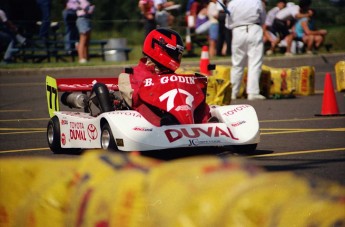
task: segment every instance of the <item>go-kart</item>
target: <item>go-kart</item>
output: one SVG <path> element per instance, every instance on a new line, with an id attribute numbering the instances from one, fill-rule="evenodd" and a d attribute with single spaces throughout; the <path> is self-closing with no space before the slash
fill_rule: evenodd
<path id="1" fill-rule="evenodd" d="M 230 146 L 236 152 L 251 152 L 255 150 L 260 139 L 260 133 L 257 115 L 253 107 L 247 104 L 239 105 L 229 105 L 223 106 L 209 105 L 209 120 L 205 122 L 197 121 L 196 111 L 201 104 L 205 104 L 207 77 L 197 73 L 190 75 L 173 74 L 157 76 L 143 80 L 139 88 L 138 94 L 145 107 L 135 111 L 122 99 L 119 90 L 118 78 L 71 78 L 55 79 L 49 76 L 46 77 L 46 86 L 48 107 L 50 118 L 47 128 L 47 139 L 49 146 L 53 153 L 74 153 L 83 149 L 101 148 L 107 150 L 130 151 L 140 151 L 161 150 L 175 148 L 210 147 L 226 148 Z M 71 107 L 74 111 L 60 110 L 60 101 L 66 106 Z"/>

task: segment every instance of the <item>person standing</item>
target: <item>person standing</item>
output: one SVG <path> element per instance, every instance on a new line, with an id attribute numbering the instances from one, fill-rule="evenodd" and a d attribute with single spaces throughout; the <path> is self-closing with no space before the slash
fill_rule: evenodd
<path id="1" fill-rule="evenodd" d="M 12 63 L 13 61 L 13 49 L 16 43 L 20 44 L 21 45 L 26 45 L 26 38 L 20 34 L 19 35 L 18 29 L 14 24 L 13 22 L 8 19 L 6 13 L 2 10 L 0 8 L 0 50 L 1 52 L 6 49 L 4 53 L 3 59 L 3 63 L 7 64 L 8 63 Z"/>
<path id="2" fill-rule="evenodd" d="M 174 18 L 174 16 L 167 11 L 166 8 L 174 5 L 176 4 L 172 1 L 164 0 L 154 0 L 154 5 L 156 13 L 155 14 L 155 19 L 158 27 L 169 27 L 173 24 Z"/>
<path id="3" fill-rule="evenodd" d="M 139 0 L 138 6 L 141 12 L 141 14 L 144 20 L 145 37 L 153 30 L 156 28 L 155 12 L 154 1 L 152 0 Z"/>
<path id="4" fill-rule="evenodd" d="M 77 15 L 78 17 L 76 22 L 79 33 L 79 43 L 75 46 L 77 46 L 79 61 L 82 64 L 87 63 L 88 59 L 88 53 L 89 43 L 91 36 L 91 31 L 92 27 L 91 22 L 91 17 L 93 13 L 95 6 L 91 4 L 88 0 L 79 0 L 78 3 Z"/>
<path id="5" fill-rule="evenodd" d="M 217 44 L 217 56 L 222 56 L 226 55 L 230 56 L 231 54 L 231 30 L 230 30 L 225 27 L 225 23 L 226 13 L 224 9 L 220 4 L 218 1 L 217 5 L 218 11 L 219 32 Z M 222 0 L 223 5 L 226 6 L 228 1 L 229 0 Z M 224 54 L 224 45 L 226 46 L 226 50 Z"/>
<path id="6" fill-rule="evenodd" d="M 76 0 L 67 0 L 66 3 L 65 7 L 62 13 L 64 23 L 65 27 L 65 34 L 64 38 L 65 42 L 65 50 L 71 52 L 73 49 L 74 51 L 75 43 L 79 38 L 78 28 L 77 28 L 76 24 L 77 16 L 76 12 L 78 8 L 78 1 Z"/>
<path id="7" fill-rule="evenodd" d="M 39 6 L 41 13 L 41 24 L 39 32 L 39 36 L 42 40 L 46 40 L 49 38 L 49 34 L 51 19 L 51 0 L 36 0 L 38 6 Z"/>
<path id="8" fill-rule="evenodd" d="M 246 90 L 248 96 L 248 100 L 266 99 L 264 96 L 260 95 L 259 80 L 261 73 L 264 53 L 263 38 L 263 31 L 262 26 L 265 20 L 265 15 L 266 13 L 261 0 L 233 0 L 228 3 L 227 8 L 230 13 L 227 15 L 226 22 L 226 27 L 232 30 L 232 67 L 231 71 L 232 95 L 232 99 L 236 99 L 239 92 L 245 66 L 248 66 L 248 74 Z"/>
<path id="9" fill-rule="evenodd" d="M 219 12 L 217 6 L 217 0 L 210 0 L 207 7 L 207 11 L 208 19 L 210 23 L 209 32 L 209 51 L 210 57 L 212 57 L 216 56 L 217 52 L 217 44 L 219 32 L 219 25 L 218 18 Z"/>

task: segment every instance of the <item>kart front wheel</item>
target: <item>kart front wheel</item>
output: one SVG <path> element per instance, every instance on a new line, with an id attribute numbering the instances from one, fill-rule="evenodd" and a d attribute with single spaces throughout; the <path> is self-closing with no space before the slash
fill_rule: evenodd
<path id="1" fill-rule="evenodd" d="M 107 150 L 118 150 L 114 139 L 113 136 L 111 129 L 108 123 L 105 123 L 102 128 L 101 137 L 101 145 L 102 149 Z"/>

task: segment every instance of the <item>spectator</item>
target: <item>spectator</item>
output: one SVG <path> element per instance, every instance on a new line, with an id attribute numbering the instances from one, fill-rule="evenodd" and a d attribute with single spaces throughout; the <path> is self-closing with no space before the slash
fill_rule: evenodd
<path id="1" fill-rule="evenodd" d="M 207 11 L 207 7 L 209 0 L 196 0 L 191 3 L 189 11 L 186 12 L 187 15 L 193 18 L 192 20 L 188 18 L 188 27 L 193 28 L 196 34 L 207 34 L 210 26 L 210 21 L 208 20 Z"/>
<path id="2" fill-rule="evenodd" d="M 326 34 L 327 34 L 327 30 L 323 29 L 317 30 L 314 25 L 313 20 L 315 16 L 315 10 L 309 10 L 311 11 L 311 15 L 307 18 L 307 17 L 302 18 L 297 21 L 295 27 L 295 34 L 297 39 L 302 41 L 306 46 L 307 47 L 306 52 L 308 54 L 313 54 L 313 47 L 317 50 L 323 42 Z"/>
<path id="3" fill-rule="evenodd" d="M 79 37 L 78 29 L 76 25 L 77 16 L 76 12 L 78 8 L 78 1 L 76 0 L 67 0 L 66 3 L 65 7 L 62 13 L 64 23 L 65 27 L 65 38 L 64 36 L 65 43 L 65 47 L 66 51 L 71 52 L 75 49 L 75 44 L 79 38 Z"/>
<path id="4" fill-rule="evenodd" d="M 191 15 L 191 12 L 193 3 L 198 2 L 195 0 L 188 0 L 186 8 L 186 15 Z"/>
<path id="5" fill-rule="evenodd" d="M 266 52 L 267 55 L 271 55 L 274 54 L 275 49 L 279 42 L 281 41 L 279 37 L 273 27 L 273 22 L 277 13 L 281 10 L 286 7 L 286 0 L 278 0 L 275 7 L 274 7 L 270 10 L 268 12 L 266 16 L 265 24 L 263 25 L 264 37 L 264 43 L 268 42 L 270 43 L 270 47 Z"/>
<path id="6" fill-rule="evenodd" d="M 175 3 L 171 1 L 163 0 L 154 0 L 154 4 L 156 11 L 155 17 L 156 21 L 158 27 L 168 27 L 172 25 L 174 20 L 174 16 L 165 10 L 167 9 L 165 8 L 175 5 Z"/>
<path id="7" fill-rule="evenodd" d="M 216 55 L 217 51 L 217 45 L 219 30 L 218 15 L 217 0 L 210 0 L 208 6 L 207 5 L 207 10 L 208 20 L 210 21 L 209 36 L 209 53 L 210 57 L 212 57 Z"/>
<path id="8" fill-rule="evenodd" d="M 10 20 L 8 20 L 6 13 L 2 10 L 0 8 L 0 50 L 1 52 L 6 49 L 6 50 L 3 57 L 3 63 L 7 64 L 8 63 L 12 63 L 13 61 L 13 49 L 16 43 L 18 43 L 21 45 L 25 45 L 26 43 L 26 38 L 19 34 L 18 29 Z"/>
<path id="9" fill-rule="evenodd" d="M 207 4 L 200 4 L 200 8 L 199 8 L 196 16 L 195 33 L 198 34 L 207 34 L 211 25 L 211 22 L 208 17 L 207 12 Z"/>
<path id="10" fill-rule="evenodd" d="M 79 61 L 82 64 L 87 63 L 88 59 L 88 53 L 89 43 L 91 36 L 92 25 L 91 24 L 91 17 L 93 13 L 95 6 L 91 4 L 88 0 L 79 0 L 78 3 L 77 17 L 77 21 L 76 22 L 79 33 L 79 43 L 75 46 L 77 46 Z"/>
<path id="11" fill-rule="evenodd" d="M 155 13 L 154 0 L 139 0 L 138 6 L 141 12 L 142 18 L 143 16 L 144 21 L 145 37 L 153 30 L 156 28 Z"/>
<path id="12" fill-rule="evenodd" d="M 287 56 L 292 56 L 291 49 L 292 42 L 294 37 L 294 33 L 291 30 L 295 22 L 295 20 L 305 17 L 309 17 L 310 13 L 308 10 L 311 4 L 311 0 L 300 0 L 299 5 L 295 5 L 295 4 L 291 2 L 287 3 L 287 7 L 284 8 L 277 13 L 273 23 L 273 29 L 278 33 L 281 40 L 285 39 L 287 44 L 287 46 L 285 54 Z"/>
<path id="13" fill-rule="evenodd" d="M 259 80 L 261 74 L 262 68 L 264 48 L 263 47 L 263 31 L 262 26 L 265 20 L 265 10 L 261 0 L 233 0 L 228 3 L 227 8 L 230 13 L 226 19 L 226 26 L 230 29 L 232 29 L 232 66 L 231 71 L 232 95 L 231 99 L 236 99 L 240 89 L 245 66 L 248 65 L 247 82 L 246 91 L 248 95 L 248 100 L 266 99 L 264 96 L 260 95 Z"/>
<path id="14" fill-rule="evenodd" d="M 41 12 L 41 23 L 40 27 L 39 36 L 41 39 L 46 40 L 49 38 L 49 34 L 51 19 L 51 0 L 36 0 Z"/>
<path id="15" fill-rule="evenodd" d="M 231 54 L 231 30 L 225 27 L 225 23 L 226 13 L 222 6 L 221 6 L 219 2 L 217 3 L 218 13 L 219 31 L 217 45 L 217 56 L 222 56 L 226 55 L 230 56 Z M 223 0 L 222 2 L 226 7 L 227 3 L 227 0 Z M 224 50 L 225 48 L 225 52 Z"/>

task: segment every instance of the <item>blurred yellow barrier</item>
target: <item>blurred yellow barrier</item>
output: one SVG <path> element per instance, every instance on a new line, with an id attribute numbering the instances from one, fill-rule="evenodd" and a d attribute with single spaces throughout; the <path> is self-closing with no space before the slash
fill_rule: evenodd
<path id="1" fill-rule="evenodd" d="M 208 204 L 209 200 L 204 200 L 206 207 L 212 206 L 209 210 L 203 210 L 203 204 L 200 204 L 200 209 L 193 210 L 198 204 L 198 198 L 201 192 L 210 189 L 220 192 L 228 189 L 224 186 L 236 185 L 236 180 L 240 181 L 248 179 L 252 175 L 258 174 L 261 170 L 260 169 L 236 159 L 233 161 L 229 159 L 225 159 L 214 157 L 195 157 L 191 158 L 187 158 L 170 162 L 153 169 L 148 176 L 148 190 L 147 194 L 149 207 L 148 207 L 150 226 L 198 226 L 203 220 L 193 220 L 196 216 L 201 217 L 207 214 L 210 224 L 216 216 L 216 212 L 218 208 L 213 206 L 221 203 L 222 194 L 210 194 L 214 198 L 209 198 L 212 202 Z"/>
<path id="2" fill-rule="evenodd" d="M 80 161 L 77 171 L 78 179 L 75 183 L 70 196 L 70 203 L 67 209 L 67 223 L 73 224 L 73 226 L 143 226 L 145 223 L 145 212 L 146 206 L 145 195 L 145 176 L 149 169 L 161 163 L 157 160 L 136 156 L 132 156 L 124 154 L 114 154 L 107 152 L 103 153 L 95 152 L 88 152 Z"/>
<path id="3" fill-rule="evenodd" d="M 335 64 L 336 79 L 337 91 L 345 91 L 345 61 L 340 61 Z"/>
<path id="4" fill-rule="evenodd" d="M 271 79 L 272 85 L 271 83 L 270 94 L 273 95 L 305 95 L 303 96 L 312 95 L 315 93 L 315 71 L 314 67 L 309 66 L 305 66 L 288 68 L 278 68 L 270 67 L 263 65 L 263 69 L 270 71 Z"/>
<path id="5" fill-rule="evenodd" d="M 57 225 L 60 224 L 61 219 L 60 214 L 63 213 L 61 209 L 65 196 L 62 192 L 58 197 L 52 197 L 49 193 L 45 194 L 47 189 L 55 186 L 65 190 L 65 178 L 68 178 L 75 171 L 77 164 L 77 160 L 73 159 L 59 160 L 55 160 L 44 158 L 8 158 L 4 159 L 0 159 L 0 214 L 0 226 L 44 226 L 44 223 L 50 225 L 52 221 L 56 221 Z M 42 215 L 49 211 L 52 220 L 48 220 Z M 36 212 L 43 212 L 39 214 Z M 35 211 L 34 208 L 39 210 Z"/>
<path id="6" fill-rule="evenodd" d="M 345 187 L 338 184 L 317 179 L 306 179 L 287 172 L 281 173 L 269 173 L 239 158 L 229 157 L 206 156 L 183 158 L 167 162 L 141 156 L 137 156 L 93 150 L 86 152 L 79 157 L 70 159 L 20 158 L 0 159 L 0 191 L 1 195 L 0 206 L 0 226 L 8 227 L 17 226 L 123 226 L 143 226 L 147 227 L 164 226 L 202 227 L 211 226 L 298 226 L 342 226 L 345 222 Z"/>
<path id="7" fill-rule="evenodd" d="M 215 70 L 213 70 L 212 74 L 213 75 L 208 77 L 208 81 L 207 92 L 206 102 L 210 105 L 229 105 L 231 102 L 231 94 L 232 90 L 230 80 L 230 68 L 228 67 L 217 65 Z"/>

